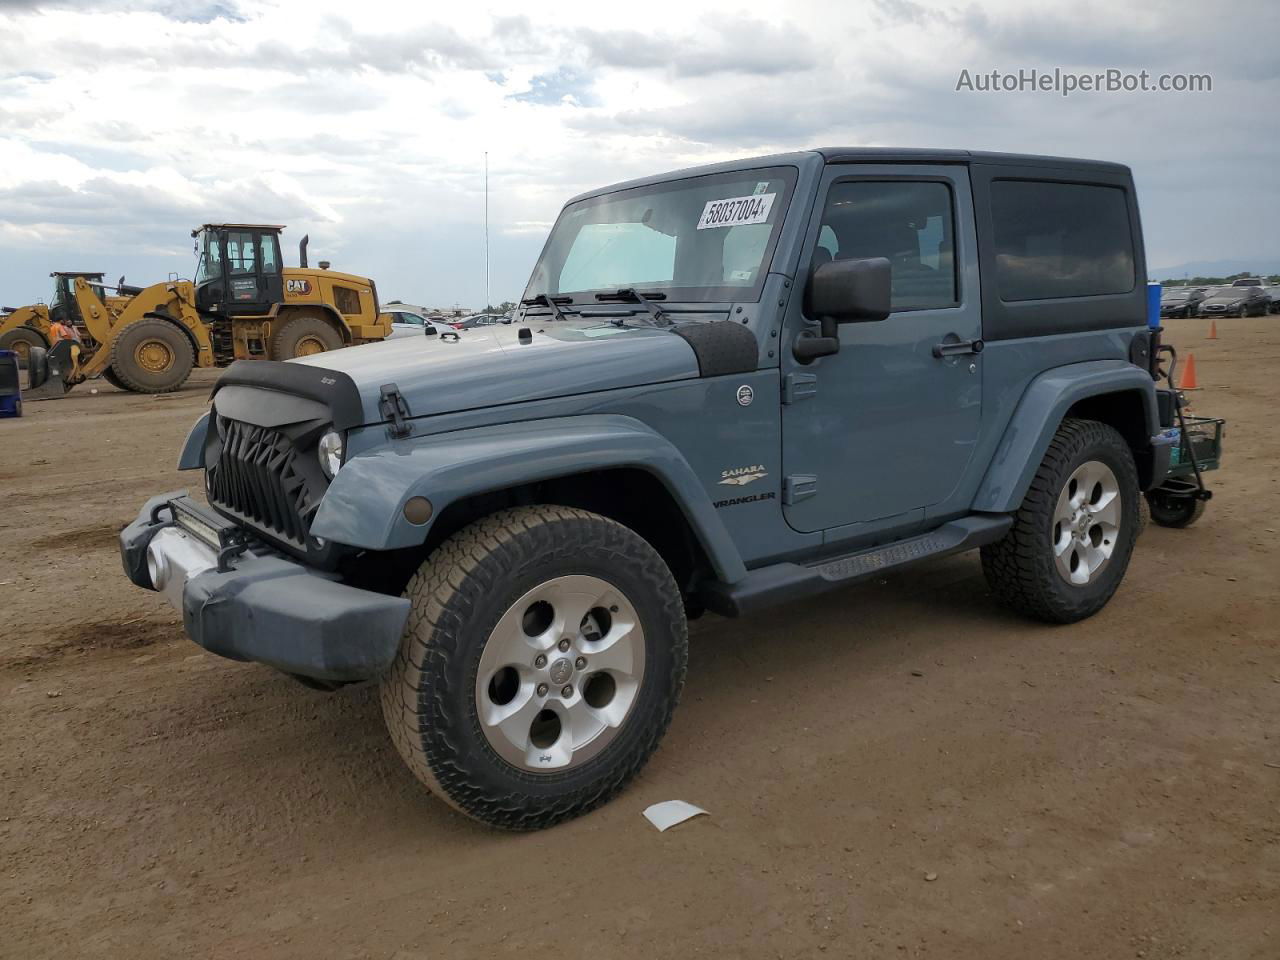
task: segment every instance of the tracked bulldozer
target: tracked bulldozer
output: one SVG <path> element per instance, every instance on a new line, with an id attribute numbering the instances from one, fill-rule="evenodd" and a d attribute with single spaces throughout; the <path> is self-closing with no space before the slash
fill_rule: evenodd
<path id="1" fill-rule="evenodd" d="M 114 298 L 107 297 L 99 275 L 73 277 L 64 296 L 61 285 L 50 313 L 65 303 L 67 317 L 80 336 L 80 342 L 62 341 L 45 350 L 42 344 L 29 345 L 29 400 L 60 396 L 85 379 L 100 375 L 118 387 L 141 393 L 164 393 L 180 388 L 195 367 L 223 366 L 237 359 L 286 359 L 384 339 L 390 332 L 389 319 L 380 314 L 375 285 L 370 279 L 307 265 L 307 236 L 301 241 L 299 268 L 283 267 L 279 241 L 282 225 L 206 224 L 193 232 L 198 260 L 195 281 L 174 280 L 144 288 L 118 287 Z"/>

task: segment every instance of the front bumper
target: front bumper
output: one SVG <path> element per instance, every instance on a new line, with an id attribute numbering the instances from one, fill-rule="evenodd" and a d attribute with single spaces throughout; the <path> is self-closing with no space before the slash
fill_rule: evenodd
<path id="1" fill-rule="evenodd" d="M 409 600 L 352 587 L 334 576 L 296 563 L 240 537 L 239 529 L 176 491 L 151 498 L 118 538 L 125 573 L 135 585 L 160 592 L 182 613 L 186 632 L 195 642 L 211 652 L 234 660 L 262 662 L 288 673 L 328 681 L 355 681 L 376 678 L 389 667 L 397 652 L 410 607 Z"/>

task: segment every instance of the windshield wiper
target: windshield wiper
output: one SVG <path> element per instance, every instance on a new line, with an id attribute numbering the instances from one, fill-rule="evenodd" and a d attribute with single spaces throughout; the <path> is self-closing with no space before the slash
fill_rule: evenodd
<path id="1" fill-rule="evenodd" d="M 634 288 L 621 288 L 612 293 L 599 293 L 594 296 L 599 301 L 631 302 L 644 305 L 650 314 L 652 325 L 659 327 L 668 327 L 671 322 L 667 315 L 654 301 L 666 299 L 666 294 L 661 292 L 642 293 Z"/>
<path id="2" fill-rule="evenodd" d="M 566 296 L 558 296 L 552 297 L 544 292 L 533 297 L 521 301 L 521 306 L 543 306 L 548 307 L 556 319 L 562 321 L 566 320 L 565 311 L 561 310 L 561 305 L 569 305 L 573 303 L 572 297 Z"/>

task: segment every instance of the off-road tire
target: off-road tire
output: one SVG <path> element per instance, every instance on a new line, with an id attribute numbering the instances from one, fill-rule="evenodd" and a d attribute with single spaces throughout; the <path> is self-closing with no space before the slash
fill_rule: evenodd
<path id="1" fill-rule="evenodd" d="M 115 373 L 111 366 L 107 366 L 102 372 L 102 378 L 115 388 L 127 391 L 131 389 L 125 385 Z"/>
<path id="2" fill-rule="evenodd" d="M 320 314 L 296 312 L 277 321 L 278 326 L 271 334 L 269 356 L 274 360 L 285 360 L 341 348 L 345 345 L 342 335 L 328 318 Z"/>
<path id="3" fill-rule="evenodd" d="M 540 829 L 587 812 L 612 798 L 636 775 L 660 742 L 677 704 L 687 665 L 687 626 L 680 593 L 666 564 L 650 544 L 622 524 L 580 509 L 541 505 L 502 510 L 469 525 L 438 546 L 410 581 L 404 593 L 414 603 L 398 655 L 380 687 L 384 717 L 395 746 L 416 777 L 454 809 L 493 826 L 515 830 Z M 527 772 L 504 760 L 493 749 L 481 728 L 475 701 L 476 676 L 484 645 L 504 612 L 530 589 L 553 578 L 577 574 L 602 578 L 617 587 L 635 607 L 645 636 L 645 670 L 635 704 L 612 740 L 596 755 L 559 773 Z"/>
<path id="4" fill-rule="evenodd" d="M 155 394 L 172 392 L 180 388 L 187 380 L 194 366 L 194 351 L 187 335 L 172 322 L 156 318 L 146 318 L 127 325 L 114 339 L 111 346 L 111 370 L 122 388 L 136 393 Z M 153 352 L 163 356 L 167 352 L 168 360 L 162 368 L 149 368 L 145 362 L 145 356 Z"/>
<path id="5" fill-rule="evenodd" d="M 1154 489 L 1146 494 L 1146 500 L 1152 521 L 1159 526 L 1170 528 L 1184 528 L 1192 525 L 1201 517 L 1205 508 L 1205 501 L 1197 498 L 1184 496 L 1170 496 Z"/>
<path id="6" fill-rule="evenodd" d="M 21 326 L 13 328 L 0 336 L 0 350 L 10 350 L 16 352 L 19 369 L 26 369 L 28 352 L 31 347 L 39 347 L 47 349 L 49 344 L 43 335 L 30 327 Z"/>
<path id="7" fill-rule="evenodd" d="M 981 549 L 982 569 L 994 597 L 1004 605 L 1027 616 L 1050 623 L 1072 623 L 1089 617 L 1106 605 L 1124 577 L 1140 528 L 1140 486 L 1132 452 L 1123 437 L 1111 426 L 1092 420 L 1066 419 L 1055 434 L 1005 537 Z M 1053 513 L 1060 493 L 1076 468 L 1087 461 L 1100 461 L 1111 469 L 1118 481 L 1121 513 L 1117 542 L 1109 560 L 1092 581 L 1079 587 L 1066 582 L 1056 569 L 1052 548 Z"/>

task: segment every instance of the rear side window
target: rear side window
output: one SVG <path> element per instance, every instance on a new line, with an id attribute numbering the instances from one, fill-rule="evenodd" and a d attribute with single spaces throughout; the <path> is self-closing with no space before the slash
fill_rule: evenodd
<path id="1" fill-rule="evenodd" d="M 1001 300 L 1008 302 L 1121 294 L 1133 290 L 1135 283 L 1134 249 L 1125 190 L 1111 186 L 1008 179 L 991 182 L 992 227 L 994 236 L 997 283 Z"/>

